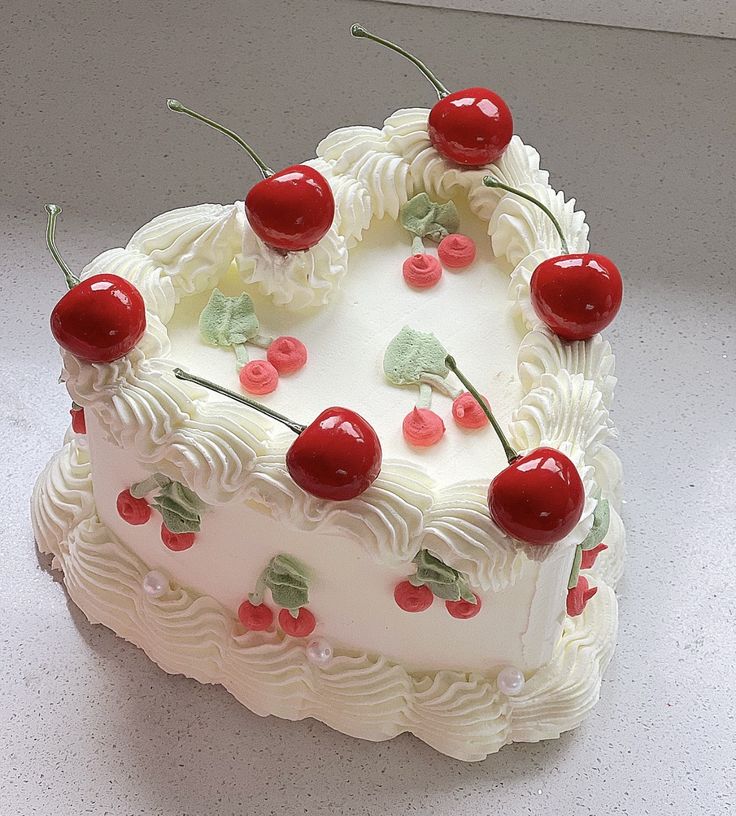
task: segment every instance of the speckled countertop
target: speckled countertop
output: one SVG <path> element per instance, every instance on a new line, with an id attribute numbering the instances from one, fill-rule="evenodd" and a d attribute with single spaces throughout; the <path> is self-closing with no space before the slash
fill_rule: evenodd
<path id="1" fill-rule="evenodd" d="M 734 340 L 734 206 L 736 46 L 729 41 L 346 0 L 299 2 L 87 0 L 70 4 L 11 0 L 0 9 L 2 98 L 0 227 L 3 515 L 0 580 L 0 815 L 94 814 L 184 816 L 244 814 L 543 814 L 720 815 L 735 809 L 734 676 L 736 653 L 733 460 L 736 455 Z M 347 123 L 379 124 L 395 107 L 432 103 L 431 91 L 409 65 L 347 37 L 348 24 L 358 19 L 415 47 L 453 87 L 487 83 L 509 99 L 522 138 L 539 148 L 554 185 L 575 195 L 588 214 L 594 246 L 615 258 L 626 276 L 625 308 L 610 335 L 620 376 L 614 412 L 627 482 L 628 570 L 620 589 L 621 642 L 604 682 L 601 702 L 583 727 L 551 743 L 511 746 L 480 764 L 463 766 L 406 735 L 383 745 L 355 741 L 310 720 L 296 724 L 253 716 L 223 690 L 163 674 L 138 650 L 84 619 L 36 558 L 27 508 L 34 478 L 63 437 L 69 400 L 56 381 L 59 363 L 46 320 L 62 284 L 43 248 L 43 201 L 65 204 L 58 242 L 76 268 L 107 247 L 120 245 L 151 216 L 176 206 L 241 198 L 255 174 L 232 145 L 167 113 L 162 100 L 172 94 L 225 119 L 282 166 L 309 155 L 324 133 Z"/>

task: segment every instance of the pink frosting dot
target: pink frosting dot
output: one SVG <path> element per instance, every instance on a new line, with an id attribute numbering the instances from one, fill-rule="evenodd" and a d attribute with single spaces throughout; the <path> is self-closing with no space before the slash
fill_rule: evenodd
<path id="1" fill-rule="evenodd" d="M 476 257 L 476 245 L 472 238 L 461 234 L 450 234 L 443 239 L 438 246 L 438 253 L 440 260 L 445 267 L 449 269 L 461 269 L 470 265 Z"/>
<path id="2" fill-rule="evenodd" d="M 270 393 L 274 391 L 278 385 L 279 377 L 278 371 L 270 362 L 262 360 L 254 360 L 247 363 L 240 371 L 239 378 L 242 387 L 249 393 L 257 395 L 262 395 Z"/>
<path id="3" fill-rule="evenodd" d="M 488 419 L 480 406 L 474 397 L 468 392 L 463 392 L 453 401 L 452 410 L 453 417 L 456 423 L 461 427 L 467 429 L 478 429 L 488 424 Z M 487 398 L 482 397 L 486 404 L 489 405 Z"/>
<path id="4" fill-rule="evenodd" d="M 437 258 L 431 255 L 424 253 L 419 253 L 411 256 L 405 260 L 402 269 L 404 280 L 411 286 L 415 288 L 422 289 L 430 288 L 437 284 L 442 275 L 442 268 Z"/>
<path id="5" fill-rule="evenodd" d="M 267 351 L 267 359 L 281 375 L 290 374 L 302 368 L 307 363 L 307 348 L 299 339 L 289 336 L 280 336 L 272 342 Z"/>
<path id="6" fill-rule="evenodd" d="M 445 432 L 445 425 L 441 418 L 435 413 L 428 409 L 415 407 L 403 420 L 402 429 L 405 440 L 410 444 L 419 447 L 429 447 L 439 442 Z"/>

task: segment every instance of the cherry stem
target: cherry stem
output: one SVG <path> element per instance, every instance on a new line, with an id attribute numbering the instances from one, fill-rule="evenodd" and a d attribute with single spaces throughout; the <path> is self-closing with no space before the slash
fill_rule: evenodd
<path id="1" fill-rule="evenodd" d="M 488 187 L 501 189 L 511 193 L 517 195 L 534 204 L 544 212 L 549 218 L 553 224 L 560 238 L 562 249 L 565 254 L 569 254 L 569 248 L 561 227 L 556 217 L 547 206 L 537 199 L 530 195 L 520 190 L 507 185 L 491 176 L 487 176 L 483 178 L 483 184 Z"/>
<path id="2" fill-rule="evenodd" d="M 241 395 L 217 384 L 213 382 L 188 373 L 180 368 L 176 368 L 172 371 L 178 379 L 188 381 L 196 384 L 248 406 L 265 415 L 285 425 L 297 435 L 299 435 L 305 430 L 307 426 L 297 423 L 285 416 L 262 404 Z"/>
<path id="3" fill-rule="evenodd" d="M 415 65 L 420 70 L 433 86 L 438 94 L 440 100 L 449 95 L 449 91 L 440 81 L 432 71 L 420 60 L 412 54 L 393 42 L 382 38 L 369 32 L 361 25 L 356 23 L 351 26 L 351 36 L 358 38 L 365 38 L 384 46 L 398 53 L 403 56 Z"/>
<path id="4" fill-rule="evenodd" d="M 458 368 L 455 360 L 451 355 L 447 355 L 445 359 L 445 364 L 457 377 L 476 401 L 481 408 L 493 427 L 502 444 L 507 459 L 510 464 L 520 456 L 509 443 L 489 406 L 469 380 L 464 376 Z"/>
<path id="5" fill-rule="evenodd" d="M 55 239 L 56 222 L 58 216 L 62 210 L 60 206 L 50 203 L 45 205 L 45 210 L 48 215 L 46 231 L 46 244 L 50 253 L 60 268 L 64 275 L 67 286 L 70 290 L 79 283 L 80 279 L 72 273 L 70 269 L 63 259 L 56 246 Z"/>
<path id="6" fill-rule="evenodd" d="M 274 171 L 266 165 L 258 155 L 240 136 L 230 129 L 187 107 L 175 99 L 167 99 L 167 107 L 171 110 L 175 112 L 183 113 L 197 120 L 202 122 L 227 136 L 234 141 L 245 150 L 258 167 L 264 179 L 274 175 Z"/>

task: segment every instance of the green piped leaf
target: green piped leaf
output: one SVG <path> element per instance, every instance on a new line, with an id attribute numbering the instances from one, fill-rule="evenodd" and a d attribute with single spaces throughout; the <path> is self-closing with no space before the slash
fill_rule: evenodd
<path id="1" fill-rule="evenodd" d="M 405 203 L 400 210 L 400 223 L 413 235 L 439 242 L 449 234 L 457 232 L 459 225 L 459 217 L 454 203 L 450 201 L 445 204 L 439 204 L 432 201 L 426 193 L 420 193 Z"/>
<path id="2" fill-rule="evenodd" d="M 201 514 L 205 506 L 196 494 L 184 485 L 175 481 L 170 480 L 162 485 L 158 494 L 151 502 L 152 506 L 156 507 L 162 515 L 164 523 L 168 529 L 175 533 L 196 532 L 200 530 Z"/>
<path id="3" fill-rule="evenodd" d="M 608 532 L 610 521 L 610 509 L 608 500 L 599 498 L 594 512 L 592 528 L 579 547 L 584 550 L 588 550 L 594 548 L 601 542 Z"/>
<path id="4" fill-rule="evenodd" d="M 446 351 L 433 334 L 420 332 L 405 326 L 389 344 L 385 352 L 383 364 L 385 376 L 394 385 L 419 384 L 423 374 L 435 375 L 443 378 L 447 376 L 450 370 L 445 366 Z"/>
<path id="5" fill-rule="evenodd" d="M 573 588 L 577 585 L 582 559 L 582 548 L 579 544 L 576 548 L 571 574 L 568 583 L 568 590 Z"/>
<path id="6" fill-rule="evenodd" d="M 259 331 L 259 322 L 256 316 L 253 302 L 249 295 L 244 293 L 236 297 L 225 296 L 217 287 L 212 293 L 208 303 L 200 314 L 199 325 L 200 333 L 204 340 L 212 345 L 219 346 L 233 346 L 243 344 L 257 335 Z"/>
<path id="7" fill-rule="evenodd" d="M 298 561 L 290 556 L 280 554 L 271 559 L 262 577 L 263 582 L 271 591 L 274 603 L 284 608 L 294 611 L 299 609 L 308 603 L 308 576 L 306 568 Z"/>
<path id="8" fill-rule="evenodd" d="M 433 555 L 427 549 L 421 549 L 413 560 L 417 567 L 416 573 L 408 579 L 414 586 L 427 585 L 434 595 L 444 600 L 456 601 L 462 599 L 475 604 L 477 599 L 468 586 L 467 581 L 462 574 Z"/>

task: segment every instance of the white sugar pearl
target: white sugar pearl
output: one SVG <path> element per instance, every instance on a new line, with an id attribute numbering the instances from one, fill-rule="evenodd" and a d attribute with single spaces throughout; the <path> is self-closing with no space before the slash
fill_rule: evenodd
<path id="1" fill-rule="evenodd" d="M 168 591 L 169 587 L 169 580 L 164 574 L 155 570 L 147 573 L 143 580 L 143 589 L 148 596 L 154 598 L 158 598 Z"/>
<path id="2" fill-rule="evenodd" d="M 313 664 L 319 666 L 325 666 L 330 662 L 333 656 L 333 651 L 331 646 L 324 638 L 317 638 L 308 642 L 306 649 L 306 658 Z"/>
<path id="3" fill-rule="evenodd" d="M 506 666 L 499 674 L 497 678 L 497 684 L 499 691 L 508 696 L 513 696 L 519 694 L 522 690 L 525 684 L 525 679 L 523 674 L 519 669 L 514 666 Z"/>

